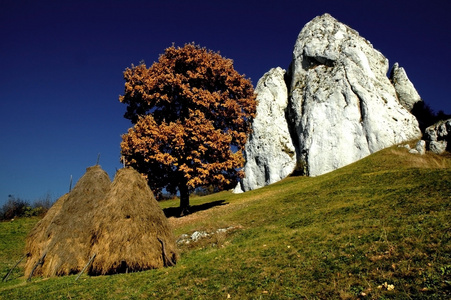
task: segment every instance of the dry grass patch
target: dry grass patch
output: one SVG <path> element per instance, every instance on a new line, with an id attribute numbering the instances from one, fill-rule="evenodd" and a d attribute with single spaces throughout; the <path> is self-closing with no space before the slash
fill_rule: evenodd
<path id="1" fill-rule="evenodd" d="M 404 166 L 415 168 L 430 168 L 434 169 L 439 168 L 451 168 L 451 153 L 446 153 L 442 155 L 438 155 L 428 151 L 425 155 L 413 154 L 409 153 L 407 149 L 403 148 L 391 148 L 387 154 L 396 156 L 400 161 L 402 161 Z"/>

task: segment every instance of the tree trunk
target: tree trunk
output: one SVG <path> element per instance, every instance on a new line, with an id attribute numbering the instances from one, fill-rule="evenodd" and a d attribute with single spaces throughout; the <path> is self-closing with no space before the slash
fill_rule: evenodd
<path id="1" fill-rule="evenodd" d="M 189 190 L 186 184 L 181 183 L 179 187 L 180 195 L 180 216 L 183 216 L 189 214 Z"/>

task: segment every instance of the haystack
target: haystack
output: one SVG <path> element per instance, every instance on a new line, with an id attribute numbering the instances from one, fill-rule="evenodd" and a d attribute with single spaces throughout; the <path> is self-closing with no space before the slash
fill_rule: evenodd
<path id="1" fill-rule="evenodd" d="M 25 274 L 30 274 L 35 264 L 36 264 L 51 240 L 50 237 L 53 235 L 51 231 L 54 227 L 49 228 L 49 226 L 52 222 L 54 218 L 60 211 L 63 204 L 67 199 L 69 194 L 64 194 L 55 202 L 45 215 L 36 225 L 29 234 L 27 240 L 26 249 L 29 254 L 29 258 L 26 265 Z"/>
<path id="2" fill-rule="evenodd" d="M 88 272 L 95 275 L 137 271 L 173 265 L 177 259 L 175 240 L 166 217 L 154 197 L 144 178 L 136 171 L 130 168 L 119 169 L 112 184 L 106 172 L 98 166 L 90 167 L 71 192 L 60 198 L 31 232 L 27 240 L 27 249 L 29 256 L 26 266 L 25 275 L 42 276 L 47 277 L 74 274 L 80 272 L 87 264 L 94 256 Z"/>
<path id="3" fill-rule="evenodd" d="M 177 259 L 175 239 L 168 221 L 143 176 L 131 168 L 125 168 L 118 171 L 115 177 L 110 191 L 105 200 L 105 204 L 102 209 L 95 212 L 95 229 L 93 235 L 93 246 L 91 250 L 91 255 L 96 255 L 90 271 L 91 274 L 107 274 L 138 271 L 174 265 Z"/>
<path id="4" fill-rule="evenodd" d="M 28 276 L 33 271 L 33 276 L 49 276 L 74 274 L 82 270 L 86 263 L 90 252 L 90 247 L 89 242 L 91 238 L 94 211 L 103 205 L 105 197 L 110 189 L 111 183 L 109 176 L 99 165 L 87 168 L 86 172 L 78 182 L 71 192 L 57 201 L 54 206 L 49 210 L 50 216 L 46 216 L 32 231 L 27 240 L 26 250 L 29 254 L 25 270 L 25 275 Z"/>

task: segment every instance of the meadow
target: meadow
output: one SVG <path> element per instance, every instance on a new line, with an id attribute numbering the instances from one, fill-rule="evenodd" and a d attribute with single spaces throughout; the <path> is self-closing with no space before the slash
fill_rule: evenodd
<path id="1" fill-rule="evenodd" d="M 381 151 L 351 165 L 318 177 L 293 176 L 273 185 L 241 194 L 234 194 L 228 191 L 190 199 L 196 212 L 181 218 L 169 217 L 176 237 L 198 231 L 214 233 L 195 242 L 179 244 L 180 259 L 175 267 L 133 273 L 92 277 L 84 274 L 76 281 L 76 275 L 57 278 L 36 278 L 28 283 L 23 275 L 23 263 L 10 275 L 7 281 L 0 283 L 0 299 L 418 299 L 445 299 L 451 297 L 451 155 L 413 155 L 403 148 L 393 147 Z M 0 223 L 0 271 L 2 278 L 23 255 L 26 235 L 40 218 L 34 217 Z M 160 202 L 160 206 L 167 211 L 178 206 L 178 199 Z M 221 233 L 216 230 L 224 228 L 230 229 Z"/>

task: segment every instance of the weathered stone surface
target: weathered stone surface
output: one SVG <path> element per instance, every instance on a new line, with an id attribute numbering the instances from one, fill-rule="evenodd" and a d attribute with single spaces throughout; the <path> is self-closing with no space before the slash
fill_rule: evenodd
<path id="1" fill-rule="evenodd" d="M 399 101 L 407 110 L 411 111 L 416 103 L 422 101 L 420 96 L 412 83 L 409 79 L 403 67 L 399 67 L 399 63 L 395 63 L 392 68 L 389 77 L 394 87 Z"/>
<path id="2" fill-rule="evenodd" d="M 250 136 L 245 148 L 245 155 L 246 163 L 244 169 L 246 176 L 233 191 L 237 192 L 252 190 L 278 181 L 286 177 L 293 172 L 296 164 L 296 158 L 295 149 L 290 134 L 285 116 L 285 112 L 288 100 L 287 89 L 284 79 L 285 71 L 279 67 L 272 69 L 263 76 L 258 82 L 255 91 L 257 95 L 258 106 L 257 107 L 257 115 L 252 124 L 253 132 Z"/>
<path id="3" fill-rule="evenodd" d="M 423 155 L 426 153 L 426 142 L 423 140 L 419 140 L 421 141 L 418 141 L 415 148 L 418 153 L 418 154 Z"/>
<path id="4" fill-rule="evenodd" d="M 442 140 L 440 141 L 431 141 L 429 144 L 429 150 L 435 153 L 436 154 L 443 154 L 446 150 L 447 146 L 447 142 L 446 140 Z"/>
<path id="5" fill-rule="evenodd" d="M 409 144 L 401 145 L 403 144 L 397 146 L 400 148 L 402 147 L 408 149 L 406 150 L 410 150 L 411 149 Z"/>
<path id="6" fill-rule="evenodd" d="M 289 108 L 289 121 L 295 129 L 297 140 L 294 145 L 297 149 L 299 165 L 303 166 L 304 174 L 312 176 L 321 175 L 356 161 L 372 153 L 395 144 L 420 137 L 421 133 L 416 118 L 403 107 L 398 100 L 395 89 L 387 77 L 388 60 L 354 30 L 339 22 L 329 15 L 325 14 L 312 20 L 302 30 L 296 42 L 289 74 L 291 78 Z"/>
<path id="7" fill-rule="evenodd" d="M 450 148 L 451 142 L 451 119 L 447 119 L 449 120 L 441 121 L 425 129 L 425 138 L 428 144 L 428 149 L 433 152 L 437 154 L 443 154 L 446 150 Z"/>
<path id="8" fill-rule="evenodd" d="M 416 95 L 413 86 L 402 68 L 397 65 L 392 70 L 392 83 L 386 75 L 388 70 L 388 60 L 379 52 L 373 48 L 370 42 L 359 36 L 358 32 L 339 22 L 330 15 L 326 14 L 312 20 L 301 31 L 296 41 L 293 53 L 293 60 L 287 75 L 288 80 L 284 80 L 284 71 L 280 68 L 272 69 L 259 80 L 256 90 L 258 97 L 257 116 L 254 121 L 252 134 L 245 149 L 246 164 L 244 168 L 246 176 L 233 191 L 238 192 L 254 189 L 281 180 L 295 170 L 310 176 L 320 175 L 354 162 L 370 154 L 389 146 L 421 137 L 421 133 L 416 118 L 406 109 L 415 103 Z M 416 148 L 415 152 L 424 152 L 423 148 Z"/>
<path id="9" fill-rule="evenodd" d="M 409 153 L 414 154 L 419 154 L 419 152 L 415 149 L 411 149 L 410 148 Z"/>
<path id="10" fill-rule="evenodd" d="M 451 139 L 451 119 L 447 119 L 449 120 L 439 122 L 425 129 L 425 136 L 428 141 L 438 141 L 443 140 L 450 141 Z"/>

